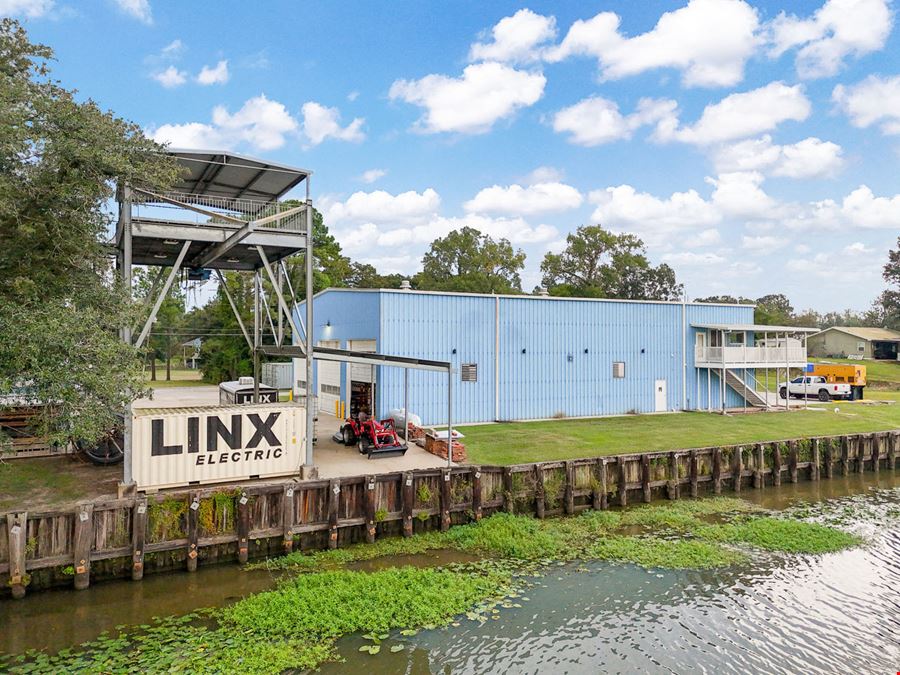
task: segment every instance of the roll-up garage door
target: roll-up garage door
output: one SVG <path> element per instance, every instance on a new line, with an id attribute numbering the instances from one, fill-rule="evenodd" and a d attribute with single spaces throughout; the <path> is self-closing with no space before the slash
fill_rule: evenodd
<path id="1" fill-rule="evenodd" d="M 318 389 L 319 409 L 326 413 L 333 414 L 335 409 L 335 402 L 340 400 L 341 388 L 341 366 L 339 362 L 315 360 L 318 371 L 317 375 Z M 331 348 L 340 348 L 340 340 L 324 340 L 318 342 L 316 346 Z"/>
<path id="2" fill-rule="evenodd" d="M 350 364 L 350 380 L 360 382 L 375 383 L 375 367 L 368 364 Z M 350 340 L 348 343 L 348 349 L 352 351 L 371 353 L 376 351 L 376 340 Z"/>

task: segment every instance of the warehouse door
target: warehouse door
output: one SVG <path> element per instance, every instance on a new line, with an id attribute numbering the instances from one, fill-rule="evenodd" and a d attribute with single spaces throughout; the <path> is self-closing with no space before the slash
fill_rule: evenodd
<path id="1" fill-rule="evenodd" d="M 656 380 L 655 385 L 655 412 L 665 412 L 667 409 L 667 383 L 665 379 Z"/>
<path id="2" fill-rule="evenodd" d="M 336 403 L 340 401 L 341 389 L 341 363 L 332 361 L 316 360 L 318 371 L 318 381 L 317 385 L 319 409 L 324 412 L 331 414 L 339 414 L 336 410 Z M 318 342 L 316 346 L 336 349 L 340 348 L 340 340 L 323 340 Z"/>
<path id="3" fill-rule="evenodd" d="M 363 411 L 370 415 L 374 415 L 376 378 L 376 366 L 369 364 L 358 364 L 350 363 L 348 370 L 348 413 L 354 417 L 358 412 Z M 373 354 L 376 350 L 376 342 L 373 338 L 365 340 L 348 340 L 348 350 Z"/>

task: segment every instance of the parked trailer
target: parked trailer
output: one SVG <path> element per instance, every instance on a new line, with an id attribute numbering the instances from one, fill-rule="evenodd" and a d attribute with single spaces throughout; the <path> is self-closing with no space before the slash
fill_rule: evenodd
<path id="1" fill-rule="evenodd" d="M 235 381 L 222 382 L 219 386 L 219 397 L 221 405 L 236 405 L 254 403 L 255 389 L 253 377 L 242 377 Z M 258 403 L 272 404 L 278 402 L 278 391 L 273 387 L 260 382 L 259 389 L 259 398 Z"/>
<path id="2" fill-rule="evenodd" d="M 829 384 L 848 384 L 851 388 L 851 400 L 861 400 L 863 396 L 863 390 L 867 383 L 866 378 L 866 366 L 857 364 L 814 363 L 808 365 L 807 370 L 810 375 L 824 377 Z"/>
<path id="3" fill-rule="evenodd" d="M 198 484 L 220 483 L 298 474 L 304 461 L 305 425 L 305 406 L 293 404 L 212 406 L 176 408 L 148 408 L 134 410 L 133 437 L 133 472 L 137 488 L 144 491 Z"/>

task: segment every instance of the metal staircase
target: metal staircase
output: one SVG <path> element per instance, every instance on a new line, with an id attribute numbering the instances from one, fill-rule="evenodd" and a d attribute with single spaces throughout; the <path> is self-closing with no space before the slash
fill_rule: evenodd
<path id="1" fill-rule="evenodd" d="M 725 383 L 745 399 L 750 406 L 768 408 L 768 403 L 767 399 L 748 383 L 747 383 L 732 370 L 726 368 L 725 373 Z"/>

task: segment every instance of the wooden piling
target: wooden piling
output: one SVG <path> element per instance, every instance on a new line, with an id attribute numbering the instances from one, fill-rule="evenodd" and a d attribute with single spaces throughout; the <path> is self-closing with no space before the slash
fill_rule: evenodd
<path id="1" fill-rule="evenodd" d="M 671 500 L 677 500 L 680 496 L 680 480 L 678 474 L 678 455 L 673 451 L 668 454 L 667 473 L 667 497 Z"/>
<path id="2" fill-rule="evenodd" d="M 722 458 L 722 450 L 719 446 L 713 449 L 712 462 L 712 481 L 714 494 L 721 494 L 722 488 L 721 482 Z"/>
<path id="3" fill-rule="evenodd" d="M 188 572 L 195 572 L 198 565 L 199 520 L 200 497 L 198 493 L 192 491 L 189 498 L 189 507 L 187 513 L 187 530 L 188 546 L 186 560 L 186 568 Z"/>
<path id="4" fill-rule="evenodd" d="M 281 505 L 281 522 L 282 528 L 283 550 L 285 554 L 290 554 L 293 550 L 294 493 L 295 488 L 293 484 L 287 484 L 284 488 Z"/>
<path id="5" fill-rule="evenodd" d="M 535 496 L 535 514 L 538 519 L 544 519 L 545 515 L 545 497 L 544 474 L 543 465 L 539 463 L 534 466 Z"/>
<path id="6" fill-rule="evenodd" d="M 329 534 L 328 543 L 329 549 L 336 549 L 338 546 L 338 529 L 339 517 L 340 495 L 341 490 L 340 481 L 336 479 L 332 479 L 329 483 L 328 506 L 328 518 Z"/>
<path id="7" fill-rule="evenodd" d="M 450 506 L 451 508 L 451 472 L 449 468 L 444 468 L 441 470 L 440 493 L 440 504 L 441 524 L 440 522 L 441 531 L 445 531 L 449 530 L 451 523 Z"/>
<path id="8" fill-rule="evenodd" d="M 510 467 L 503 467 L 502 474 L 503 498 L 505 511 L 511 514 L 515 512 L 515 496 L 513 493 L 513 488 L 512 471 Z"/>
<path id="9" fill-rule="evenodd" d="M 692 498 L 697 498 L 699 494 L 699 486 L 698 482 L 699 478 L 699 468 L 697 451 L 695 449 L 691 449 L 689 455 L 689 470 L 690 492 Z"/>
<path id="10" fill-rule="evenodd" d="M 86 590 L 90 584 L 91 552 L 93 545 L 93 503 L 85 503 L 77 506 L 75 512 L 75 523 L 73 543 L 74 559 L 74 589 L 79 590 Z"/>
<path id="11" fill-rule="evenodd" d="M 627 506 L 627 478 L 625 457 L 619 456 L 617 460 L 617 475 L 619 505 L 623 507 Z"/>
<path id="12" fill-rule="evenodd" d="M 251 523 L 249 497 L 245 494 L 241 494 L 237 501 L 236 513 L 237 519 L 237 534 L 238 538 L 237 549 L 237 556 L 239 564 L 245 564 L 249 558 L 249 536 L 251 528 Z"/>
<path id="13" fill-rule="evenodd" d="M 878 473 L 880 469 L 880 436 L 872 434 L 871 439 L 871 454 L 872 470 L 876 473 Z"/>
<path id="14" fill-rule="evenodd" d="M 376 507 L 376 480 L 374 475 L 367 475 L 365 483 L 365 509 L 366 531 L 366 539 L 367 543 L 374 543 L 376 538 L 376 525 L 375 521 Z"/>
<path id="15" fill-rule="evenodd" d="M 471 471 L 472 479 L 471 478 L 472 490 L 472 505 L 473 517 L 476 522 L 481 520 L 483 513 L 482 498 L 481 472 L 480 467 L 473 467 Z"/>
<path id="16" fill-rule="evenodd" d="M 574 466 L 572 461 L 565 461 L 565 480 L 564 503 L 564 507 L 566 515 L 571 515 L 575 513 L 574 502 Z"/>
<path id="17" fill-rule="evenodd" d="M 753 474 L 753 483 L 754 489 L 762 489 L 764 486 L 764 467 L 765 457 L 763 444 L 757 444 L 754 446 L 755 452 L 755 458 L 754 462 L 755 468 Z"/>
<path id="18" fill-rule="evenodd" d="M 780 442 L 775 442 L 773 449 L 773 464 L 772 473 L 774 486 L 780 486 L 781 484 L 782 463 L 781 444 Z"/>
<path id="19" fill-rule="evenodd" d="M 402 490 L 401 494 L 402 508 L 402 532 L 404 537 L 409 537 L 413 535 L 413 512 L 415 500 L 414 481 L 413 473 L 405 472 L 402 475 Z"/>
<path id="20" fill-rule="evenodd" d="M 850 457 L 850 442 L 848 436 L 841 436 L 841 465 L 842 475 L 846 477 L 849 473 Z"/>
<path id="21" fill-rule="evenodd" d="M 144 570 L 145 545 L 147 522 L 147 502 L 146 497 L 142 497 L 136 501 L 133 507 L 132 520 L 132 580 L 139 581 L 143 578 Z"/>
<path id="22" fill-rule="evenodd" d="M 739 493 L 741 492 L 742 484 L 743 462 L 743 446 L 739 446 L 734 449 L 733 456 L 733 488 L 734 492 Z"/>
<path id="23" fill-rule="evenodd" d="M 825 475 L 826 479 L 830 479 L 833 478 L 833 463 L 834 459 L 833 454 L 833 443 L 832 439 L 826 439 L 825 447 L 823 453 L 824 457 Z"/>
<path id="24" fill-rule="evenodd" d="M 887 440 L 888 447 L 887 451 L 888 463 L 888 468 L 893 471 L 896 467 L 896 459 L 898 440 L 898 434 L 889 432 Z"/>
<path id="25" fill-rule="evenodd" d="M 592 497 L 593 507 L 596 510 L 603 510 L 608 509 L 608 489 L 607 485 L 608 479 L 607 466 L 604 458 L 598 458 L 599 478 L 598 483 L 594 488 Z"/>
<path id="26" fill-rule="evenodd" d="M 650 458 L 649 454 L 642 454 L 640 458 L 641 472 L 641 483 L 644 503 L 650 503 L 652 496 L 650 482 Z"/>
<path id="27" fill-rule="evenodd" d="M 856 435 L 856 445 L 857 461 L 856 465 L 857 473 L 864 474 L 865 466 L 865 455 L 866 441 L 864 435 Z"/>
<path id="28" fill-rule="evenodd" d="M 797 441 L 791 440 L 793 441 L 789 441 L 789 454 L 788 465 L 790 482 L 796 484 L 798 481 L 798 446 Z"/>
<path id="29" fill-rule="evenodd" d="M 25 597 L 26 588 L 30 581 L 29 576 L 26 571 L 27 512 L 7 513 L 8 555 L 9 559 L 9 579 L 8 584 L 14 599 L 21 599 Z"/>
<path id="30" fill-rule="evenodd" d="M 819 481 L 820 477 L 820 469 L 821 455 L 819 439 L 813 439 L 811 449 L 811 461 L 809 477 L 810 481 Z"/>

